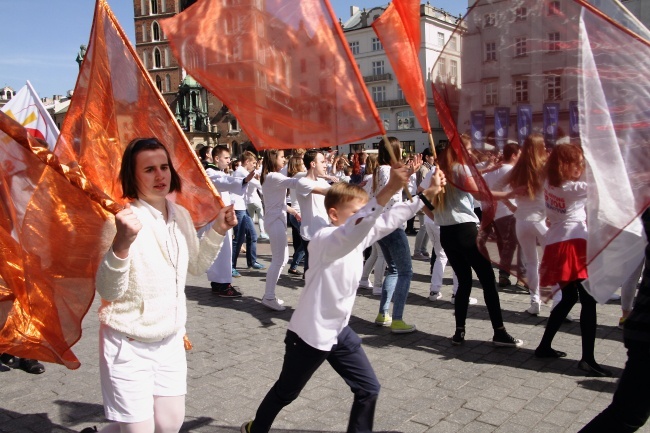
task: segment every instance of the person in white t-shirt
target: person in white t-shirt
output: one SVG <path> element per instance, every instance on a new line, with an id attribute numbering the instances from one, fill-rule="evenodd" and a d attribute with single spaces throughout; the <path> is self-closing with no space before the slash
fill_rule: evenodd
<path id="1" fill-rule="evenodd" d="M 497 201 L 496 212 L 492 224 L 487 230 L 488 234 L 493 229 L 496 236 L 496 240 L 499 254 L 499 277 L 498 286 L 505 287 L 511 284 L 509 277 L 511 273 L 512 263 L 514 256 L 518 246 L 515 225 L 516 221 L 513 214 L 514 206 L 510 200 Z M 503 163 L 497 168 L 482 175 L 489 189 L 499 191 L 507 191 L 506 178 L 519 158 L 521 152 L 517 143 L 509 142 L 504 145 L 503 154 Z"/>
<path id="2" fill-rule="evenodd" d="M 328 216 L 332 224 L 319 230 L 311 237 L 312 267 L 306 278 L 306 283 L 290 321 L 285 340 L 286 349 L 280 376 L 261 403 L 253 421 L 245 422 L 241 427 L 241 433 L 267 433 L 281 410 L 296 399 L 311 377 L 321 364 L 327 361 L 352 389 L 354 396 L 347 432 L 372 432 L 375 409 L 380 387 L 377 377 L 361 345 L 361 339 L 348 325 L 356 295 L 365 248 L 401 225 L 424 205 L 431 206 L 431 202 L 444 183 L 444 177 L 437 176 L 431 187 L 410 202 L 396 204 L 389 211 L 385 208 L 392 196 L 403 188 L 410 173 L 406 166 L 397 166 L 392 169 L 388 183 L 372 200 L 360 186 L 339 182 L 328 191 L 325 200 Z"/>
<path id="3" fill-rule="evenodd" d="M 242 160 L 245 166 L 248 159 L 252 159 L 255 163 L 253 169 L 256 174 L 249 182 L 244 195 L 244 199 L 247 211 L 254 223 L 256 216 L 260 232 L 257 240 L 268 240 L 268 236 L 266 233 L 264 222 L 264 215 L 263 206 L 260 194 L 262 189 L 259 180 L 259 175 L 261 172 L 261 165 L 258 164 L 255 154 L 247 150 L 242 156 Z"/>
<path id="4" fill-rule="evenodd" d="M 546 237 L 546 244 L 540 268 L 540 285 L 546 287 L 558 284 L 562 291 L 562 299 L 551 311 L 543 337 L 534 355 L 541 358 L 558 358 L 567 356 L 567 353 L 553 349 L 551 345 L 554 337 L 569 312 L 579 299 L 581 304 L 580 325 L 582 345 L 582 357 L 577 367 L 590 375 L 605 377 L 612 377 L 612 372 L 600 366 L 595 360 L 595 344 L 597 323 L 596 302 L 580 283 L 588 277 L 586 265 L 587 241 L 587 233 L 585 205 L 587 198 L 587 183 L 581 180 L 584 170 L 584 156 L 581 148 L 573 144 L 559 144 L 554 148 L 547 162 L 547 177 L 544 187 L 544 194 L 547 218 L 550 224 Z"/>
<path id="5" fill-rule="evenodd" d="M 331 186 L 322 177 L 327 176 L 327 168 L 324 155 L 321 151 L 313 149 L 306 152 L 303 157 L 304 164 L 307 169 L 307 174 L 300 179 L 295 189 L 300 210 L 301 220 L 301 237 L 303 241 L 305 250 L 304 265 L 304 270 L 306 274 L 309 267 L 309 243 L 313 235 L 320 229 L 329 225 L 329 220 L 324 203 L 324 195 Z"/>
<path id="6" fill-rule="evenodd" d="M 286 159 L 283 150 L 271 149 L 264 152 L 264 162 L 260 179 L 265 200 L 265 206 L 268 232 L 271 246 L 271 262 L 267 274 L 265 288 L 265 293 L 262 299 L 262 304 L 268 308 L 278 311 L 284 311 L 283 301 L 276 297 L 275 289 L 281 272 L 289 257 L 287 237 L 287 213 L 290 212 L 294 217 L 301 218 L 296 210 L 286 205 L 287 188 L 295 188 L 299 179 L 286 176 L 279 171 L 286 165 Z"/>

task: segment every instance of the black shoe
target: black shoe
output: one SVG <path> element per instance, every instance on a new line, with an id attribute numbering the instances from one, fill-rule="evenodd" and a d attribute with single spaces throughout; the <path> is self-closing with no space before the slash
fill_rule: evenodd
<path id="1" fill-rule="evenodd" d="M 224 289 L 222 290 L 217 290 L 216 293 L 219 297 L 230 298 L 234 298 L 241 297 L 242 293 L 238 291 L 235 287 L 230 284 Z"/>
<path id="2" fill-rule="evenodd" d="M 289 274 L 295 275 L 299 276 L 303 274 L 302 272 L 301 272 L 297 269 L 291 269 L 291 267 L 288 271 Z"/>
<path id="3" fill-rule="evenodd" d="M 96 426 L 92 426 L 94 427 L 90 427 L 84 428 L 84 429 L 79 432 L 81 433 L 93 433 L 98 432 Z"/>
<path id="4" fill-rule="evenodd" d="M 536 358 L 563 358 L 567 356 L 567 352 L 560 351 L 550 348 L 551 347 L 547 348 L 538 347 L 535 351 L 534 353 Z"/>
<path id="5" fill-rule="evenodd" d="M 457 328 L 454 335 L 452 336 L 451 341 L 452 345 L 458 346 L 463 344 L 465 340 L 465 329 L 463 328 Z"/>
<path id="6" fill-rule="evenodd" d="M 598 377 L 612 377 L 613 373 L 610 371 L 603 368 L 598 364 L 594 362 L 592 363 L 588 363 L 582 359 L 578 364 L 578 368 L 583 371 L 587 372 L 589 376 Z"/>
<path id="7" fill-rule="evenodd" d="M 0 356 L 0 362 L 11 368 L 18 368 L 19 366 L 20 358 L 14 356 L 6 353 L 2 353 Z"/>
<path id="8" fill-rule="evenodd" d="M 493 337 L 492 341 L 495 346 L 504 347 L 518 347 L 523 344 L 522 340 L 517 339 L 513 337 L 504 329 L 496 329 Z"/>
<path id="9" fill-rule="evenodd" d="M 38 361 L 34 359 L 29 359 L 21 358 L 19 364 L 19 368 L 24 371 L 31 374 L 41 374 L 45 372 L 45 368 L 43 364 Z"/>
<path id="10" fill-rule="evenodd" d="M 507 287 L 511 285 L 511 283 L 508 277 L 500 276 L 499 279 L 498 283 L 498 287 Z"/>

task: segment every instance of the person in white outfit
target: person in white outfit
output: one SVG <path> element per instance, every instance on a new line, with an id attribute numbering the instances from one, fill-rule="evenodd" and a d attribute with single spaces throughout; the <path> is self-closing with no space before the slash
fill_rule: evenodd
<path id="1" fill-rule="evenodd" d="M 188 210 L 167 199 L 168 194 L 181 191 L 181 181 L 163 144 L 155 138 L 133 140 L 125 149 L 119 175 L 124 197 L 133 201 L 115 216 L 116 233 L 112 246 L 106 253 L 97 271 L 96 288 L 102 299 L 99 311 L 100 357 L 99 364 L 102 392 L 106 417 L 115 422 L 100 430 L 105 433 L 127 432 L 132 433 L 179 432 L 184 419 L 187 369 L 184 340 L 187 313 L 185 291 L 186 273 L 201 275 L 212 262 L 222 245 L 231 244 L 225 234 L 237 223 L 232 205 L 222 208 L 210 229 L 199 239 Z"/>
<path id="2" fill-rule="evenodd" d="M 247 151 L 242 154 L 242 164 L 246 167 L 253 160 L 253 169 L 248 171 L 255 171 L 256 175 L 249 181 L 244 195 L 244 199 L 249 216 L 254 220 L 257 218 L 260 234 L 257 240 L 269 240 L 265 230 L 263 205 L 260 195 L 262 193 L 261 184 L 258 179 L 261 169 L 257 168 L 258 163 L 257 158 L 252 152 Z"/>
<path id="3" fill-rule="evenodd" d="M 279 171 L 286 165 L 286 159 L 283 150 L 270 149 L 265 151 L 261 177 L 262 191 L 265 198 L 266 222 L 267 233 L 269 234 L 271 249 L 271 263 L 267 272 L 265 288 L 265 293 L 262 299 L 262 304 L 268 308 L 278 311 L 284 311 L 283 301 L 276 297 L 275 290 L 278 280 L 284 266 L 288 261 L 289 255 L 287 236 L 287 211 L 299 220 L 301 216 L 292 207 L 288 207 L 286 201 L 287 189 L 296 187 L 299 179 L 286 176 Z"/>

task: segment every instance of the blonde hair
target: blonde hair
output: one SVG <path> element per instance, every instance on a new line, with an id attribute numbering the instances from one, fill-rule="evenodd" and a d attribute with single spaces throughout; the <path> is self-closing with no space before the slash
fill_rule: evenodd
<path id="1" fill-rule="evenodd" d="M 359 186 L 354 184 L 344 182 L 340 182 L 333 185 L 327 192 L 325 196 L 324 202 L 326 210 L 337 207 L 345 203 L 350 202 L 356 199 L 367 201 L 369 197 L 367 192 Z"/>
<path id="2" fill-rule="evenodd" d="M 523 186 L 527 187 L 527 194 L 529 198 L 534 199 L 536 194 L 542 187 L 545 175 L 544 167 L 547 157 L 543 135 L 538 133 L 533 133 L 526 138 L 523 144 L 520 158 L 508 175 L 507 182 L 513 189 Z"/>

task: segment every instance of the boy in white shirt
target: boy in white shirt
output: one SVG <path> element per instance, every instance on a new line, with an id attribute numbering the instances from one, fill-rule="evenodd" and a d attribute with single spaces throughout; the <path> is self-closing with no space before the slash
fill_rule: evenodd
<path id="1" fill-rule="evenodd" d="M 307 174 L 299 180 L 297 187 L 295 189 L 298 202 L 301 213 L 301 225 L 300 232 L 304 247 L 305 254 L 304 261 L 304 269 L 305 274 L 309 268 L 309 253 L 308 246 L 311 239 L 317 231 L 329 225 L 329 221 L 326 209 L 324 203 L 324 195 L 331 186 L 322 178 L 327 172 L 327 166 L 325 158 L 322 152 L 318 150 L 313 149 L 307 151 L 303 157 L 304 164 L 307 169 Z"/>
<path id="2" fill-rule="evenodd" d="M 410 171 L 405 165 L 391 170 L 390 181 L 370 202 L 367 193 L 359 186 L 345 183 L 336 184 L 326 194 L 325 205 L 332 224 L 318 231 L 312 238 L 312 271 L 307 275 L 306 284 L 290 322 L 285 340 L 286 348 L 283 366 L 278 380 L 267 394 L 257 411 L 255 419 L 242 425 L 241 433 L 266 433 L 283 407 L 295 400 L 310 378 L 326 359 L 352 389 L 354 396 L 347 432 L 363 433 L 372 431 L 375 408 L 380 386 L 373 369 L 361 345 L 361 339 L 348 325 L 362 269 L 364 249 L 382 237 L 392 232 L 425 205 L 432 208 L 431 202 L 444 184 L 444 175 L 437 175 L 429 188 L 411 202 L 397 204 L 384 213 L 384 207 L 395 193 L 399 192 L 406 184 Z"/>

